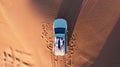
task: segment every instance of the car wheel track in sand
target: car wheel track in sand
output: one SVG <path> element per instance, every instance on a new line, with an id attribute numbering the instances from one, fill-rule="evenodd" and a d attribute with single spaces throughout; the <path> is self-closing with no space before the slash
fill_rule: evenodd
<path id="1" fill-rule="evenodd" d="M 0 55 L 2 55 L 0 57 L 1 59 L 0 60 L 1 62 L 0 63 L 2 67 L 34 67 L 34 65 L 33 61 L 30 60 L 33 60 L 31 56 L 31 54 L 21 50 L 16 49 L 10 46 L 11 47 L 6 48 Z"/>
<path id="2" fill-rule="evenodd" d="M 93 10 L 93 9 L 97 3 L 99 1 L 97 0 L 90 1 L 88 0 L 83 0 L 82 7 L 82 9 L 90 9 L 90 11 Z M 92 5 L 91 6 L 91 7 L 88 6 Z"/>

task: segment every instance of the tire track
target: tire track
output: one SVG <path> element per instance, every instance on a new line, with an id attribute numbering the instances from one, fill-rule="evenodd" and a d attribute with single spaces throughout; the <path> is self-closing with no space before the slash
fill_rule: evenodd
<path id="1" fill-rule="evenodd" d="M 98 3 L 98 0 L 91 0 L 93 1 L 88 0 L 84 0 L 82 5 L 82 9 L 81 14 L 85 12 L 86 11 L 87 11 L 86 15 L 90 14 L 94 9 L 95 8 L 97 3 Z"/>
<path id="2" fill-rule="evenodd" d="M 34 67 L 34 65 L 33 61 L 30 61 L 34 59 L 31 57 L 31 53 L 30 55 L 27 55 L 30 53 L 28 53 L 24 51 L 19 50 L 19 51 L 23 53 L 20 53 L 14 50 L 18 50 L 19 49 L 16 49 L 10 46 L 11 47 L 6 48 L 8 49 L 2 50 L 4 51 L 0 54 L 3 56 L 0 56 L 1 59 L 0 60 L 1 61 L 3 62 L 0 62 L 1 65 L 2 63 L 2 67 Z M 27 53 L 27 54 L 26 54 L 26 53 Z"/>
<path id="3" fill-rule="evenodd" d="M 51 55 L 52 67 L 67 67 L 65 65 L 66 61 L 66 57 L 64 56 L 55 56 L 53 52 Z"/>
<path id="4" fill-rule="evenodd" d="M 90 0 L 83 0 L 82 9 L 85 9 L 86 8 L 89 1 Z"/>

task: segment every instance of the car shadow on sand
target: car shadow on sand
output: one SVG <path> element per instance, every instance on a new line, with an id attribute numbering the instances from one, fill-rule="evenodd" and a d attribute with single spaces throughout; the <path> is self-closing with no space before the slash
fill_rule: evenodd
<path id="1" fill-rule="evenodd" d="M 58 14 L 56 18 L 62 18 L 66 19 L 68 23 L 67 22 L 68 26 L 68 43 L 72 35 L 74 28 L 75 25 L 80 12 L 80 11 L 82 4 L 83 0 L 63 0 L 59 9 Z"/>
<path id="2" fill-rule="evenodd" d="M 52 17 L 54 17 L 57 12 L 56 12 L 59 8 L 59 4 L 58 4 L 53 0 L 30 0 L 30 3 L 33 7 L 36 12 L 41 15 L 41 13 L 42 13 L 47 16 L 48 16 L 48 19 Z"/>
<path id="3" fill-rule="evenodd" d="M 89 67 L 120 67 L 120 51 L 119 53 L 120 49 L 120 17 L 117 22 L 112 31 L 108 37 L 105 44 L 104 45 L 99 55 L 94 64 Z"/>

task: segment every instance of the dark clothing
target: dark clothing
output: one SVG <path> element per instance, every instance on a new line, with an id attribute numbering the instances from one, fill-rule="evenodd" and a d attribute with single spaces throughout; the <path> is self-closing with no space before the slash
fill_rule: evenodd
<path id="1" fill-rule="evenodd" d="M 60 38 L 58 41 L 58 48 L 61 49 L 60 46 Z"/>

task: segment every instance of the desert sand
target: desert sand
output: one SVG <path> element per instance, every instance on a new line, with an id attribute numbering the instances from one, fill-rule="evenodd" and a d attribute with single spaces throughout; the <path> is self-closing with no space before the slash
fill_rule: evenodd
<path id="1" fill-rule="evenodd" d="M 120 67 L 120 62 L 118 56 L 120 56 L 119 53 L 115 53 L 120 50 L 119 48 L 120 42 L 119 43 L 120 19 L 120 0 L 0 0 L 0 67 L 116 67 Z M 53 41 L 53 22 L 55 18 L 61 18 L 59 17 L 65 18 L 68 22 L 68 34 L 69 38 L 68 51 L 66 55 L 64 56 L 54 56 L 52 49 Z M 104 57 L 108 57 L 109 55 L 109 59 L 104 59 Z M 115 60 L 112 59 L 113 62 L 109 62 L 113 57 Z M 116 35 L 115 37 L 111 36 L 109 35 Z M 116 34 L 111 34 L 113 33 L 118 33 Z M 111 46 L 108 48 L 106 46 Z M 116 50 L 115 52 L 113 51 Z M 108 54 L 105 53 L 107 52 Z"/>

